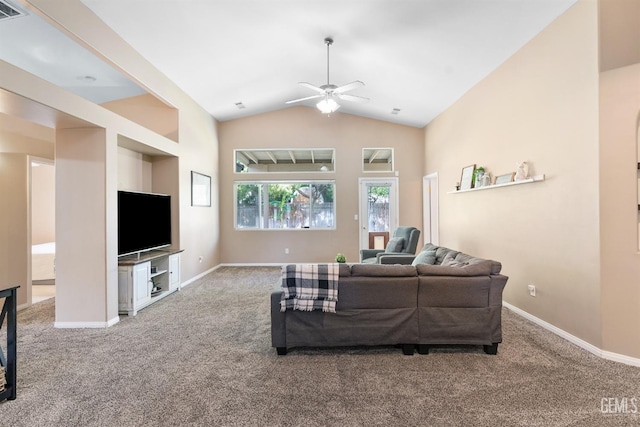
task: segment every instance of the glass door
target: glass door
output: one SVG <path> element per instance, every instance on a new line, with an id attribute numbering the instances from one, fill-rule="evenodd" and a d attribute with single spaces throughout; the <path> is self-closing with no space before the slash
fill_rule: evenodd
<path id="1" fill-rule="evenodd" d="M 371 178 L 367 179 L 361 178 L 360 183 L 360 249 L 384 249 L 390 237 L 395 229 L 398 225 L 397 190 L 398 178 Z"/>

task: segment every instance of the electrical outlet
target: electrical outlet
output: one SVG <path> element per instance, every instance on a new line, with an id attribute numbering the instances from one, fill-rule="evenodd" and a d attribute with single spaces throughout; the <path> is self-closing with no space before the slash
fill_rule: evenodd
<path id="1" fill-rule="evenodd" d="M 529 294 L 530 296 L 535 297 L 536 295 L 536 288 L 535 286 L 530 284 L 529 286 L 528 284 L 528 288 Z"/>
<path id="2" fill-rule="evenodd" d="M 285 248 L 284 251 L 285 254 L 289 254 L 289 248 Z"/>

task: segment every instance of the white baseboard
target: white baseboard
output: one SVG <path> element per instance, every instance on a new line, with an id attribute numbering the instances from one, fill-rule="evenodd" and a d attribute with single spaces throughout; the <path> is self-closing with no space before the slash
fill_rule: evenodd
<path id="1" fill-rule="evenodd" d="M 120 319 L 118 315 L 116 317 L 106 322 L 54 322 L 54 327 L 57 328 L 106 328 L 114 325 L 119 322 Z"/>
<path id="2" fill-rule="evenodd" d="M 294 263 L 222 263 L 224 264 L 219 264 L 218 268 L 219 267 L 281 267 L 285 265 L 292 264 L 296 264 Z"/>
<path id="3" fill-rule="evenodd" d="M 633 366 L 640 367 L 640 359 L 603 350 L 545 321 L 521 309 L 503 301 L 503 306 L 511 311 L 532 322 L 555 334 L 601 358 Z"/>
<path id="4" fill-rule="evenodd" d="M 199 279 L 216 270 L 221 267 L 221 265 L 217 265 L 203 272 L 198 275 L 193 277 L 185 282 L 181 283 L 180 288 L 183 288 L 194 282 Z"/>

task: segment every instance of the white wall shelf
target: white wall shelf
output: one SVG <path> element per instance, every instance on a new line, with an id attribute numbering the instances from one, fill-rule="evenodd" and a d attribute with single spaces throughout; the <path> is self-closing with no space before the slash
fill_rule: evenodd
<path id="1" fill-rule="evenodd" d="M 516 181 L 500 184 L 496 184 L 488 186 L 482 187 L 463 190 L 451 191 L 446 194 L 454 194 L 472 192 L 476 191 L 487 190 L 505 187 L 517 185 L 527 184 L 536 182 L 540 182 L 545 180 L 545 174 L 540 174 L 542 175 L 537 175 L 530 178 L 524 180 Z"/>

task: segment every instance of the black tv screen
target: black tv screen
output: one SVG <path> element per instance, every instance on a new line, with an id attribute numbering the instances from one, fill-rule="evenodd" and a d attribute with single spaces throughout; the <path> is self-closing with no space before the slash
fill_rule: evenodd
<path id="1" fill-rule="evenodd" d="M 125 255 L 159 248 L 171 245 L 171 199 L 168 195 L 122 191 L 118 191 L 118 255 Z"/>

